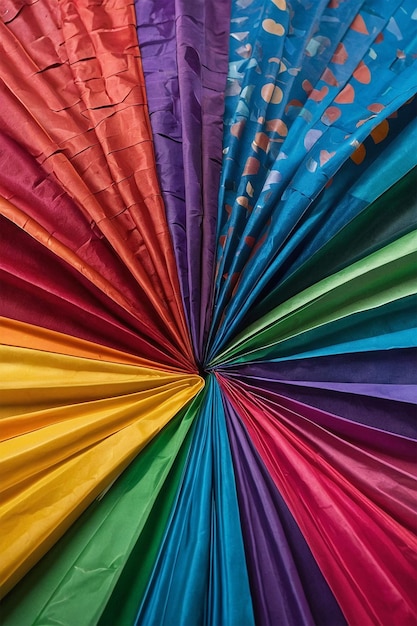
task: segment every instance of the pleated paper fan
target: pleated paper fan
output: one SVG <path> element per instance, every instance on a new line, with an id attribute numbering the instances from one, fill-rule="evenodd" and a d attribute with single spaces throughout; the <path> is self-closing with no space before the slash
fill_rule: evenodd
<path id="1" fill-rule="evenodd" d="M 414 626 L 417 621 L 416 553 L 417 127 L 417 11 L 414 0 L 171 0 L 103 0 L 2 0 L 0 4 L 0 261 L 1 535 L 1 623 L 7 626 L 157 626 L 344 625 Z"/>

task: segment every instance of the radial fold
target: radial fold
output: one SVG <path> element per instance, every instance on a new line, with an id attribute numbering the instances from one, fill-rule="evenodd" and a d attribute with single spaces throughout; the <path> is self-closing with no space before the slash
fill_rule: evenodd
<path id="1" fill-rule="evenodd" d="M 142 301 L 150 304 L 165 332 L 189 360 L 193 360 L 189 336 L 185 322 L 172 247 L 156 174 L 144 82 L 134 23 L 134 7 L 123 3 L 108 3 L 94 6 L 83 3 L 64 2 L 57 5 L 45 0 L 26 6 L 22 14 L 13 7 L 6 24 L 1 23 L 1 56 L 0 67 L 4 84 L 2 93 L 11 116 L 1 116 L 1 128 L 29 152 L 35 156 L 48 172 L 52 171 L 62 188 L 70 194 L 91 224 L 101 232 L 134 277 L 143 293 Z M 50 43 L 47 49 L 38 42 L 46 37 Z M 43 18 L 45 11 L 50 18 L 46 23 Z"/>
<path id="2" fill-rule="evenodd" d="M 414 167 L 376 200 L 367 206 L 366 200 L 360 199 L 361 211 L 312 254 L 303 254 L 304 258 L 300 257 L 299 267 L 283 276 L 280 280 L 250 312 L 247 320 L 254 321 L 282 302 L 322 279 L 379 249 L 411 231 L 415 228 L 415 218 L 417 207 L 417 201 L 415 193 L 415 180 L 417 168 Z M 345 214 L 358 199 L 353 190 L 349 193 L 344 195 L 342 204 Z M 377 183 L 381 178 L 379 171 L 369 182 Z"/>
<path id="3" fill-rule="evenodd" d="M 210 376 L 206 385 L 203 403 L 200 410 L 185 470 L 153 572 L 137 616 L 136 624 L 235 624 L 253 624 L 253 611 L 250 596 L 233 469 L 220 390 L 214 376 Z"/>
<path id="4" fill-rule="evenodd" d="M 408 167 L 415 165 L 415 152 L 412 148 L 412 130 L 415 104 L 412 100 L 417 91 L 415 51 L 413 47 L 414 24 L 412 2 L 394 2 L 381 8 L 381 2 L 316 3 L 301 11 L 291 11 L 286 3 L 255 1 L 248 4 L 235 0 L 232 5 L 231 48 L 225 114 L 224 152 L 219 204 L 217 264 L 213 319 L 206 361 L 212 361 L 247 324 L 248 317 L 310 245 L 324 237 L 350 214 L 339 201 L 354 183 L 359 173 L 364 175 L 377 159 L 392 165 L 391 143 L 411 124 L 403 137 Z M 397 53 L 398 37 L 409 43 L 399 57 Z M 367 203 L 359 202 L 355 210 L 362 210 Z M 408 172 L 399 166 L 398 178 Z"/>
<path id="5" fill-rule="evenodd" d="M 0 310 L 3 316 L 38 325 L 121 350 L 138 354 L 159 363 L 178 364 L 186 371 L 192 369 L 193 365 L 170 338 L 164 336 L 160 328 L 152 323 L 148 324 L 145 315 L 143 327 L 138 317 L 140 311 L 130 313 L 120 306 L 111 296 L 100 289 L 84 273 L 78 260 L 73 264 L 55 254 L 54 238 L 47 235 L 42 243 L 5 217 L 0 215 L 2 256 L 0 262 L 0 278 L 3 297 L 0 302 Z"/>
<path id="6" fill-rule="evenodd" d="M 345 619 L 302 534 L 255 448 L 246 430 L 228 397 L 223 396 L 236 480 L 243 536 L 256 624 L 321 624 L 325 626 L 345 625 Z M 218 377 L 221 386 L 223 378 Z"/>
<path id="7" fill-rule="evenodd" d="M 132 624 L 152 570 L 186 460 L 192 435 L 192 425 L 201 402 L 201 392 L 187 408 L 183 408 L 143 450 L 111 487 L 100 494 L 75 524 L 7 597 L 2 604 L 3 626 L 25 623 L 38 624 L 56 620 L 68 626 L 78 622 Z M 80 585 L 89 592 L 79 596 Z M 97 585 L 97 572 L 100 572 L 100 584 Z M 108 547 L 103 553 L 103 543 Z"/>
<path id="8" fill-rule="evenodd" d="M 285 340 L 340 319 L 403 299 L 416 293 L 414 270 L 417 257 L 417 239 L 415 230 L 381 249 L 318 283 L 291 298 L 262 318 L 241 334 L 225 352 L 217 356 L 211 365 L 234 360 L 238 357 L 248 360 L 253 360 L 268 357 L 273 359 L 274 347 Z"/>
<path id="9" fill-rule="evenodd" d="M 201 362 L 211 316 L 217 213 L 217 193 L 221 168 L 224 95 L 228 65 L 228 51 L 230 0 L 195 0 L 191 3 L 184 0 L 167 1 L 135 1 L 139 44 L 141 52 L 155 147 L 155 159 L 176 259 L 182 295 L 197 360 Z"/>
<path id="10" fill-rule="evenodd" d="M 416 601 L 413 582 L 417 541 L 414 532 L 404 525 L 403 512 L 388 507 L 391 496 L 405 502 L 412 500 L 416 479 L 414 463 L 409 460 L 407 472 L 402 466 L 406 463 L 401 460 L 398 467 L 391 467 L 384 455 L 372 454 L 362 445 L 353 445 L 310 421 L 269 401 L 260 390 L 253 391 L 238 389 L 234 384 L 224 383 L 234 405 L 237 409 L 262 459 L 295 518 L 338 602 L 348 622 L 369 624 L 389 622 L 412 625 L 416 611 Z M 415 528 L 415 514 L 413 508 L 409 512 L 414 519 Z M 388 497 L 387 508 L 384 502 L 384 495 Z M 388 449 L 387 456 L 396 457 Z"/>
<path id="11" fill-rule="evenodd" d="M 417 381 L 417 376 L 414 365 L 417 355 L 415 347 L 407 349 L 348 353 L 273 362 L 255 362 L 221 370 L 222 376 L 232 379 L 236 382 L 279 393 L 281 403 L 286 397 L 298 401 L 304 408 L 305 413 L 314 412 L 314 407 L 338 417 L 340 433 L 347 437 L 356 436 L 362 432 L 367 442 L 386 440 L 385 431 L 399 435 L 397 439 L 388 439 L 399 455 L 404 454 L 409 457 L 407 442 L 403 446 L 401 437 L 417 440 L 417 425 L 415 420 Z M 367 426 L 369 430 L 360 428 L 357 424 Z"/>
<path id="12" fill-rule="evenodd" d="M 203 381 L 198 376 L 178 375 L 149 369 L 16 348 L 2 347 L 4 375 L 1 393 L 5 404 L 6 416 L 2 421 L 10 432 L 10 438 L 1 442 L 1 487 L 2 493 L 1 522 L 4 529 L 1 583 L 3 595 L 55 542 L 96 496 L 119 475 L 131 460 L 202 387 Z M 15 391 L 18 380 L 25 390 L 26 404 Z"/>
<path id="13" fill-rule="evenodd" d="M 25 348 L 71 356 L 81 357 L 116 363 L 139 366 L 154 369 L 162 366 L 150 360 L 125 352 L 107 347 L 103 345 L 84 340 L 38 326 L 0 316 L 0 343 L 4 345 Z M 166 371 L 178 370 L 178 368 L 164 366 Z"/>

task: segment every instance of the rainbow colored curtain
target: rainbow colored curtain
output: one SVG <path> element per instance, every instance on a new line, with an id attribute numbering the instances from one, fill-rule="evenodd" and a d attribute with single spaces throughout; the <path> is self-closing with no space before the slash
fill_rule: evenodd
<path id="1" fill-rule="evenodd" d="M 415 0 L 135 0 L 2 0 L 0 7 L 0 248 L 1 551 L 2 625 L 7 626 L 200 626 L 337 626 L 416 626 L 416 321 L 417 11 Z"/>

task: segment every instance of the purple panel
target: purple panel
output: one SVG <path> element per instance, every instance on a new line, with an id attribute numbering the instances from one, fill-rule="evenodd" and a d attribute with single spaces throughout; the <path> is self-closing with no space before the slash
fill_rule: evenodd
<path id="1" fill-rule="evenodd" d="M 144 69 L 152 128 L 154 137 L 157 167 L 176 258 L 184 305 L 188 319 L 197 360 L 201 362 L 210 319 L 217 216 L 217 194 L 219 185 L 222 151 L 224 96 L 228 66 L 228 44 L 230 12 L 230 0 L 204 0 L 167 2 L 163 0 L 136 0 L 138 35 Z"/>
<path id="2" fill-rule="evenodd" d="M 283 362 L 254 363 L 223 370 L 224 375 L 296 400 L 302 403 L 357 423 L 413 439 L 417 439 L 416 406 L 416 349 L 405 349 L 341 355 Z"/>
<path id="3" fill-rule="evenodd" d="M 235 372 L 240 375 L 263 379 L 278 379 L 292 381 L 304 380 L 319 381 L 350 382 L 368 382 L 396 384 L 417 384 L 417 370 L 415 366 L 417 362 L 417 352 L 416 348 L 340 354 L 311 358 L 296 359 L 283 362 L 259 362 L 240 366 Z M 233 372 L 232 367 L 224 371 Z"/>
<path id="4" fill-rule="evenodd" d="M 340 609 L 294 519 L 285 504 L 233 408 L 225 397 L 224 402 L 235 472 L 243 533 L 256 623 L 264 625 L 289 625 L 319 624 L 323 626 L 335 626 L 346 623 Z"/>

